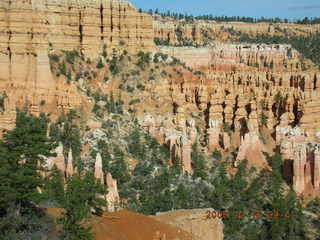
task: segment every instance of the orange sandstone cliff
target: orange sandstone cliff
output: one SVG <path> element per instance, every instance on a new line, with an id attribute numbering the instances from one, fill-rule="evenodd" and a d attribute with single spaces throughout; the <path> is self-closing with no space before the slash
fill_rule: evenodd
<path id="1" fill-rule="evenodd" d="M 152 18 L 146 14 L 140 13 L 128 2 L 123 1 L 99 0 L 92 1 L 38 0 L 26 1 L 22 0 L 10 1 L 5 0 L 0 2 L 0 91 L 6 98 L 3 107 L 5 111 L 0 115 L 0 128 L 4 130 L 13 127 L 16 105 L 21 107 L 27 104 L 33 114 L 45 110 L 49 112 L 64 111 L 84 104 L 84 100 L 77 92 L 74 86 L 65 84 L 63 80 L 54 77 L 51 72 L 48 54 L 56 49 L 71 50 L 75 49 L 80 50 L 87 57 L 97 57 L 105 44 L 110 49 L 121 47 L 132 53 L 141 50 L 149 51 L 153 49 L 153 27 Z M 41 108 L 40 102 L 46 102 L 46 109 Z"/>

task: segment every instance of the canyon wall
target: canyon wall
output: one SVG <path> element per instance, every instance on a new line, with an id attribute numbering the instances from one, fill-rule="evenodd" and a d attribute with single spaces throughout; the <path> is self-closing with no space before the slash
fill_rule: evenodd
<path id="1" fill-rule="evenodd" d="M 262 44 L 234 44 L 216 43 L 215 46 L 209 47 L 166 47 L 164 46 L 158 47 L 159 51 L 170 55 L 180 59 L 193 68 L 202 70 L 203 71 L 225 71 L 238 70 L 242 71 L 246 70 L 261 71 L 266 71 L 270 70 L 275 71 L 279 70 L 282 71 L 297 71 L 301 70 L 301 65 L 297 64 L 301 56 L 298 52 L 289 45 L 280 45 L 276 44 L 272 45 Z"/>
<path id="2" fill-rule="evenodd" d="M 75 87 L 66 83 L 64 79 L 52 75 L 48 55 L 57 49 L 71 50 L 75 49 L 80 50 L 87 57 L 97 57 L 105 44 L 110 53 L 113 48 L 122 48 L 132 53 L 141 50 L 153 50 L 153 24 L 152 19 L 149 15 L 139 12 L 129 2 L 109 0 L 76 1 L 56 0 L 34 0 L 30 1 L 18 0 L 13 1 L 5 0 L 0 2 L 0 93 L 4 100 L 2 112 L 0 116 L 0 130 L 13 128 L 16 107 L 28 107 L 33 114 L 41 111 L 54 112 L 58 110 L 64 111 L 85 104 L 83 97 L 78 94 Z"/>
<path id="3" fill-rule="evenodd" d="M 290 68 L 284 66 L 283 62 L 299 61 L 300 54 L 288 45 L 246 45 L 222 44 L 215 47 L 208 48 L 180 47 L 162 47 L 157 49 L 163 53 L 175 56 L 185 62 L 187 67 L 202 71 L 201 75 L 192 75 L 182 71 L 183 79 L 179 80 L 172 78 L 155 86 L 155 91 L 162 97 L 161 102 L 171 102 L 173 109 L 173 115 L 169 119 L 173 123 L 167 124 L 168 120 L 164 120 L 164 116 L 148 116 L 141 120 L 142 124 L 148 127 L 153 134 L 160 141 L 170 146 L 172 160 L 181 159 L 184 172 L 192 172 L 190 157 L 193 143 L 201 143 L 199 148 L 208 154 L 218 150 L 228 153 L 236 152 L 234 166 L 244 159 L 249 160 L 249 165 L 260 169 L 269 167 L 263 151 L 273 155 L 276 146 L 280 147 L 285 144 L 290 129 L 300 129 L 303 142 L 306 146 L 317 144 L 320 140 L 320 122 L 316 116 L 320 116 L 320 79 L 319 72 L 315 70 L 302 71 L 299 66 Z M 304 157 L 308 159 L 299 164 L 302 154 L 297 154 L 285 160 L 287 175 L 298 193 L 318 192 L 318 167 L 315 160 L 316 156 L 314 147 L 309 147 Z M 255 65 L 261 65 L 267 59 L 268 63 L 273 62 L 273 68 Z M 294 137 L 290 142 L 299 143 L 299 137 Z M 309 185 L 300 182 L 306 178 L 311 180 L 305 180 Z M 165 96 L 164 92 L 170 92 L 170 96 Z M 245 64 L 248 60 L 255 64 Z M 290 152 L 294 153 L 294 146 Z"/>
<path id="4" fill-rule="evenodd" d="M 268 23 L 264 22 L 258 23 L 230 22 L 220 22 L 205 20 L 195 20 L 191 22 L 184 20 L 178 20 L 166 17 L 166 18 L 161 17 L 158 15 L 154 15 L 154 37 L 165 42 L 170 45 L 180 45 L 187 40 L 187 42 L 196 45 L 210 45 L 214 41 L 225 41 L 230 42 L 230 35 L 248 34 L 252 36 L 259 34 L 263 34 L 283 36 L 287 34 L 292 35 L 301 35 L 306 36 L 311 33 L 313 34 L 320 30 L 320 24 L 307 25 L 297 24 L 273 23 Z"/>

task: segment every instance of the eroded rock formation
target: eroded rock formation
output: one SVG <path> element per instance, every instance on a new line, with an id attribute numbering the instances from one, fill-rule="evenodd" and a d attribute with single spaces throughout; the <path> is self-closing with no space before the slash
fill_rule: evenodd
<path id="1" fill-rule="evenodd" d="M 66 84 L 64 80 L 55 76 L 51 72 L 48 54 L 56 49 L 73 50 L 80 50 L 87 57 L 97 57 L 102 51 L 104 44 L 108 50 L 122 48 L 132 53 L 141 50 L 153 50 L 153 26 L 152 19 L 148 14 L 138 12 L 129 2 L 108 0 L 77 1 L 55 0 L 37 0 L 29 1 L 17 0 L 13 1 L 5 0 L 0 2 L 0 91 L 6 93 L 7 97 L 4 104 L 6 111 L 0 115 L 0 126 L 2 130 L 12 128 L 14 124 L 16 107 L 29 107 L 31 112 L 37 114 L 41 111 L 53 112 L 66 111 L 84 104 L 84 99 L 72 85 Z"/>

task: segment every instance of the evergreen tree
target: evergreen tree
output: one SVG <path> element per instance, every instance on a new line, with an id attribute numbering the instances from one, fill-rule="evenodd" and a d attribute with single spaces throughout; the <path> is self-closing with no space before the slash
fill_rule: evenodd
<path id="1" fill-rule="evenodd" d="M 199 177 L 203 179 L 206 179 L 208 175 L 207 174 L 207 169 L 205 159 L 202 154 L 198 151 L 197 146 L 195 143 L 192 148 L 192 152 L 191 156 L 192 162 L 192 167 L 194 172 L 193 175 L 194 178 L 198 178 Z"/>
<path id="2" fill-rule="evenodd" d="M 64 198 L 64 177 L 62 172 L 54 165 L 49 174 L 45 179 L 44 190 L 45 199 L 52 201 L 54 201 L 59 204 L 60 207 L 63 202 Z"/>
<path id="3" fill-rule="evenodd" d="M 16 123 L 16 127 L 12 130 L 5 134 L 3 139 L 0 143 L 0 215 L 6 212 L 7 207 L 12 204 L 16 205 L 18 213 L 21 208 L 30 206 L 30 204 L 39 202 L 41 199 L 41 195 L 38 189 L 42 187 L 44 182 L 40 172 L 45 170 L 42 166 L 44 162 L 44 157 L 55 156 L 52 152 L 56 146 L 47 137 L 47 133 L 48 121 L 45 115 L 41 114 L 39 118 L 25 112 L 17 111 Z"/>
<path id="4" fill-rule="evenodd" d="M 91 215 L 91 211 L 93 210 L 97 213 L 101 213 L 103 208 L 106 203 L 100 196 L 106 193 L 105 187 L 95 178 L 91 172 L 87 172 L 83 178 L 78 174 L 74 175 L 68 179 L 67 186 L 65 192 L 62 206 L 65 210 L 59 220 L 63 225 L 62 231 L 60 233 L 60 239 L 71 240 L 93 240 L 93 235 L 92 230 L 90 226 L 88 228 L 88 221 Z"/>
<path id="5" fill-rule="evenodd" d="M 211 204 L 214 209 L 218 210 L 223 208 L 226 209 L 230 206 L 230 202 L 232 198 L 232 194 L 230 191 L 230 182 L 226 169 L 226 163 L 222 162 L 217 166 L 216 175 L 212 180 L 211 182 L 214 187 L 214 190 L 212 191 L 210 199 L 211 199 Z"/>
<path id="6" fill-rule="evenodd" d="M 46 171 L 42 166 L 44 162 L 44 157 L 49 157 L 55 155 L 50 152 L 56 147 L 47 137 L 48 120 L 43 113 L 38 117 L 17 110 L 16 123 L 16 127 L 3 136 L 3 140 L 0 141 L 0 235 L 5 239 L 42 239 L 50 230 L 49 224 L 52 224 L 44 212 L 37 208 L 36 204 L 42 200 L 43 196 L 39 190 L 45 184 L 40 171 Z"/>
<path id="7" fill-rule="evenodd" d="M 281 216 L 285 218 L 286 229 L 285 232 L 285 236 L 290 238 L 291 239 L 295 240 L 296 239 L 307 239 L 306 232 L 306 220 L 304 215 L 302 211 L 302 206 L 297 198 L 296 193 L 292 190 L 294 189 L 290 189 L 290 190 L 286 197 L 285 206 L 284 211 L 280 212 Z"/>
<path id="8" fill-rule="evenodd" d="M 120 186 L 124 183 L 129 181 L 130 177 L 127 164 L 124 158 L 124 154 L 120 149 L 118 146 L 114 146 L 114 152 L 115 158 L 113 163 L 111 164 L 110 171 L 112 175 L 115 179 L 117 179 L 119 186 Z"/>

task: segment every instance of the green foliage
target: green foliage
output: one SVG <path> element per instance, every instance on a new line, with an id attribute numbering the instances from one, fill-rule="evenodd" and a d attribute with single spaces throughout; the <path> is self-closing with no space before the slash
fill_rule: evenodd
<path id="1" fill-rule="evenodd" d="M 306 207 L 307 207 L 307 210 L 318 215 L 320 214 L 320 198 L 318 197 L 316 197 L 316 198 L 309 202 Z"/>
<path id="2" fill-rule="evenodd" d="M 59 59 L 60 59 L 59 55 L 53 54 L 49 54 L 49 59 L 54 62 L 59 63 Z"/>
<path id="3" fill-rule="evenodd" d="M 102 116 L 99 111 L 101 109 L 99 105 L 96 103 L 95 103 L 93 108 L 92 111 L 97 117 L 101 118 Z"/>
<path id="4" fill-rule="evenodd" d="M 4 93 L 0 94 L 0 108 L 2 112 L 5 111 L 5 104 L 4 103 L 6 98 L 8 98 L 7 94 L 6 93 L 5 91 Z"/>
<path id="5" fill-rule="evenodd" d="M 315 34 L 311 34 L 307 36 L 289 36 L 291 37 L 286 36 L 276 35 L 262 34 L 258 34 L 254 36 L 250 36 L 247 34 L 242 34 L 238 40 L 241 42 L 251 43 L 278 44 L 290 44 L 304 56 L 310 59 L 319 66 L 320 64 L 320 59 L 319 61 L 320 51 L 320 32 Z M 270 63 L 270 68 L 273 68 L 273 63 Z M 290 54 L 290 52 L 287 53 Z"/>
<path id="6" fill-rule="evenodd" d="M 274 97 L 274 101 L 278 106 L 283 100 L 283 98 L 281 92 L 277 92 L 277 93 Z"/>
<path id="7" fill-rule="evenodd" d="M 178 27 L 175 32 L 177 37 L 178 42 L 178 46 L 188 46 L 193 47 L 191 46 L 197 47 L 197 45 L 192 39 L 184 38 L 182 32 Z"/>
<path id="8" fill-rule="evenodd" d="M 115 99 L 114 98 L 112 94 L 111 95 L 107 102 L 106 108 L 108 113 L 124 114 L 123 113 L 123 102 L 120 98 L 120 96 L 117 100 Z"/>
<path id="9" fill-rule="evenodd" d="M 52 152 L 55 146 L 46 135 L 48 124 L 48 120 L 44 114 L 41 114 L 39 118 L 25 112 L 17 111 L 16 126 L 14 129 L 5 134 L 3 139 L 0 143 L 0 192 L 2 193 L 0 199 L 0 215 L 6 212 L 7 207 L 12 204 L 17 206 L 26 207 L 32 203 L 30 202 L 38 202 L 41 200 L 41 196 L 37 189 L 43 185 L 43 180 L 39 172 L 42 168 L 41 166 L 44 162 L 44 157 L 55 156 Z"/>
<path id="10" fill-rule="evenodd" d="M 79 54 L 79 52 L 75 50 L 70 51 L 66 51 L 64 50 L 63 52 L 65 55 L 67 63 L 72 64 L 74 64 L 76 59 L 76 58 L 80 57 Z"/>
<path id="11" fill-rule="evenodd" d="M 222 156 L 220 151 L 216 149 L 213 153 L 212 151 L 212 157 L 218 160 L 221 160 Z"/>
<path id="12" fill-rule="evenodd" d="M 64 198 L 64 176 L 62 172 L 54 165 L 50 172 L 49 172 L 48 176 L 46 176 L 44 184 L 44 193 L 45 199 L 51 201 L 52 205 L 54 206 L 58 205 L 59 207 L 63 204 Z"/>
<path id="13" fill-rule="evenodd" d="M 140 99 L 134 99 L 130 101 L 129 104 L 130 105 L 137 104 L 135 103 L 140 103 Z"/>
<path id="14" fill-rule="evenodd" d="M 204 156 L 198 151 L 197 146 L 195 143 L 192 147 L 192 151 L 191 156 L 193 172 L 193 177 L 196 178 L 206 179 L 208 177 L 207 172 L 207 168 Z"/>
<path id="15" fill-rule="evenodd" d="M 65 61 L 63 60 L 61 64 L 59 64 L 59 70 L 62 75 L 66 76 L 67 74 L 67 69 Z"/>
<path id="16" fill-rule="evenodd" d="M 170 44 L 168 39 L 164 40 L 166 39 L 154 38 L 154 42 L 157 46 L 161 46 L 161 45 L 165 46 L 169 46 Z"/>
<path id="17" fill-rule="evenodd" d="M 136 64 L 138 66 L 143 70 L 150 64 L 151 60 L 151 53 L 146 53 L 142 51 L 140 51 L 137 56 L 138 56 L 138 60 Z"/>
<path id="18" fill-rule="evenodd" d="M 126 91 L 130 93 L 133 93 L 134 89 L 134 87 L 128 86 L 127 85 Z"/>
<path id="19" fill-rule="evenodd" d="M 306 231 L 305 218 L 302 212 L 302 207 L 297 199 L 296 195 L 292 189 L 286 194 L 283 187 L 284 181 L 282 177 L 282 171 L 283 163 L 281 155 L 277 153 L 273 156 L 267 158 L 272 168 L 272 172 L 266 182 L 266 186 L 264 190 L 268 197 L 267 202 L 267 206 L 269 206 L 269 210 L 278 211 L 280 216 L 283 216 L 287 213 L 289 213 L 289 217 L 284 220 L 276 217 L 269 219 L 267 226 L 268 226 L 268 238 L 275 239 L 287 239 L 287 236 L 290 236 L 290 239 L 306 239 Z"/>
<path id="20" fill-rule="evenodd" d="M 87 172 L 83 177 L 77 174 L 74 175 L 69 178 L 67 184 L 62 205 L 64 209 L 63 213 L 59 220 L 59 222 L 63 225 L 62 230 L 60 233 L 60 239 L 77 240 L 91 240 L 94 238 L 92 228 L 87 226 L 89 217 L 90 218 L 92 209 L 97 213 L 101 213 L 103 208 L 106 204 L 105 200 L 104 200 L 98 196 L 106 193 L 105 188 L 96 178 L 95 180 L 93 173 Z"/>
<path id="21" fill-rule="evenodd" d="M 118 57 L 114 55 L 111 60 L 109 65 L 109 69 L 113 76 L 114 75 L 118 75 L 116 74 L 120 73 L 120 68 L 118 62 L 119 61 Z"/>
<path id="22" fill-rule="evenodd" d="M 124 154 L 121 150 L 116 144 L 114 147 L 113 145 L 113 151 L 114 159 L 112 163 L 109 168 L 110 172 L 114 178 L 118 180 L 118 182 L 119 186 L 128 181 L 129 181 L 130 177 L 127 164 L 124 158 Z"/>
<path id="23" fill-rule="evenodd" d="M 224 123 L 223 126 L 223 130 L 229 134 L 229 136 L 232 132 L 232 128 L 230 124 L 228 123 Z"/>
<path id="24" fill-rule="evenodd" d="M 37 208 L 33 206 L 23 210 L 18 213 L 17 210 L 21 206 L 10 205 L 8 209 L 6 214 L 0 217 L 0 232 L 1 240 L 13 240 L 36 239 L 48 239 L 48 236 L 54 232 L 54 220 L 45 213 L 44 210 Z"/>
<path id="25" fill-rule="evenodd" d="M 26 238 L 39 239 L 46 235 L 51 230 L 49 221 L 43 212 L 34 206 L 38 203 L 45 197 L 37 190 L 43 187 L 44 181 L 39 172 L 45 170 L 43 167 L 45 157 L 51 157 L 56 154 L 51 153 L 56 146 L 51 140 L 47 138 L 48 119 L 43 113 L 39 117 L 17 110 L 16 127 L 5 134 L 0 142 L 0 235 L 4 237 L 3 239 L 24 239 Z"/>
<path id="26" fill-rule="evenodd" d="M 98 64 L 97 62 L 96 68 L 100 69 L 104 67 L 104 64 L 103 64 L 101 59 L 99 59 Z"/>
<path id="27" fill-rule="evenodd" d="M 145 86 L 144 85 L 139 83 L 137 86 L 137 90 L 138 89 L 142 91 L 146 90 L 145 89 Z"/>
<path id="28" fill-rule="evenodd" d="M 80 154 L 82 150 L 81 143 L 80 130 L 78 126 L 76 125 L 74 120 L 79 117 L 75 110 L 71 110 L 67 115 L 61 115 L 56 123 L 52 124 L 50 127 L 49 136 L 57 142 L 61 142 L 63 145 L 63 151 L 65 159 L 67 159 L 70 149 L 72 150 L 72 154 L 75 166 L 77 167 L 78 171 L 82 171 L 82 164 Z"/>
<path id="29" fill-rule="evenodd" d="M 263 111 L 260 116 L 261 123 L 263 126 L 267 126 L 268 117 L 267 116 Z"/>
<path id="30" fill-rule="evenodd" d="M 104 58 L 107 58 L 107 46 L 105 43 L 103 46 L 103 50 L 102 55 Z"/>

